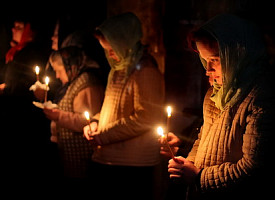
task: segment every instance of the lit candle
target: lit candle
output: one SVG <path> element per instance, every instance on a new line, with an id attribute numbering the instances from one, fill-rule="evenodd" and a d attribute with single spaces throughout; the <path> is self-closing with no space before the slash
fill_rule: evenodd
<path id="1" fill-rule="evenodd" d="M 37 76 L 37 81 L 39 81 L 39 74 L 40 70 L 39 66 L 36 66 L 35 68 L 36 78 Z"/>
<path id="2" fill-rule="evenodd" d="M 47 76 L 46 75 L 45 82 L 46 86 L 45 91 L 45 98 L 44 102 L 47 102 L 47 93 L 49 81 L 49 77 Z"/>
<path id="3" fill-rule="evenodd" d="M 167 106 L 167 135 L 170 130 L 170 126 L 171 116 L 172 110 L 171 106 Z"/>
<path id="4" fill-rule="evenodd" d="M 90 119 L 89 112 L 87 111 L 85 111 L 84 114 L 89 126 L 90 132 L 91 134 L 92 130 L 91 132 Z"/>
<path id="5" fill-rule="evenodd" d="M 157 129 L 157 133 L 163 138 L 170 152 L 173 159 L 175 160 L 173 151 L 172 150 L 168 142 L 166 137 L 164 136 L 164 132 L 162 127 L 159 126 Z"/>

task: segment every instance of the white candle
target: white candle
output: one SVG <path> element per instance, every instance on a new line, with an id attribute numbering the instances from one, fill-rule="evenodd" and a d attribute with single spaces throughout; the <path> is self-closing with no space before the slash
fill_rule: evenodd
<path id="1" fill-rule="evenodd" d="M 171 116 L 172 110 L 171 106 L 167 106 L 167 135 L 170 130 L 170 126 Z"/>
<path id="2" fill-rule="evenodd" d="M 49 77 L 47 75 L 45 78 L 46 89 L 45 90 L 45 100 L 43 101 L 47 102 L 47 93 L 49 81 Z"/>
<path id="3" fill-rule="evenodd" d="M 90 123 L 90 119 L 89 112 L 87 111 L 85 111 L 84 114 L 89 126 L 90 134 L 92 132 L 91 129 Z"/>
<path id="4" fill-rule="evenodd" d="M 173 159 L 174 159 L 174 154 L 168 142 L 166 137 L 164 136 L 164 132 L 162 127 L 159 126 L 157 129 L 157 133 L 163 138 L 170 152 Z"/>
<path id="5" fill-rule="evenodd" d="M 36 78 L 37 76 L 37 81 L 39 81 L 39 74 L 40 70 L 39 66 L 36 66 L 35 68 Z"/>

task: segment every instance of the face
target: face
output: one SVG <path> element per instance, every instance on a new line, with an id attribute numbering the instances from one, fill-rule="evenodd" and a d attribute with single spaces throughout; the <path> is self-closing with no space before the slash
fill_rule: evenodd
<path id="1" fill-rule="evenodd" d="M 12 29 L 12 40 L 18 43 L 19 43 L 22 37 L 24 30 L 24 23 L 22 22 L 14 22 L 14 27 Z"/>
<path id="2" fill-rule="evenodd" d="M 56 78 L 60 79 L 63 85 L 67 83 L 68 81 L 68 77 L 65 69 L 63 65 L 61 65 L 57 62 L 52 62 L 51 64 L 56 74 Z"/>
<path id="3" fill-rule="evenodd" d="M 214 79 L 218 84 L 222 85 L 223 81 L 222 80 L 222 68 L 219 55 L 219 51 L 218 44 L 217 44 L 213 47 L 211 47 L 207 44 L 200 42 L 196 42 L 196 45 L 200 55 L 206 62 L 207 63 L 206 68 L 206 75 L 209 76 L 209 81 L 211 80 L 213 83 Z"/>
<path id="4" fill-rule="evenodd" d="M 117 62 L 121 61 L 120 60 L 119 58 L 111 46 L 108 41 L 102 38 L 101 39 L 100 37 L 99 42 L 101 45 L 105 50 L 110 58 L 111 58 Z"/>
<path id="5" fill-rule="evenodd" d="M 52 42 L 52 49 L 54 50 L 58 50 L 58 35 L 59 27 L 59 23 L 57 23 L 55 27 L 54 33 L 53 34 L 51 38 Z"/>

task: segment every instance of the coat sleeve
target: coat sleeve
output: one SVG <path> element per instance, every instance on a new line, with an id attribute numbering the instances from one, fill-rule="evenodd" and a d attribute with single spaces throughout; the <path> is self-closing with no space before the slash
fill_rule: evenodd
<path id="1" fill-rule="evenodd" d="M 200 129 L 200 131 L 198 135 L 198 137 L 195 141 L 192 148 L 189 153 L 187 157 L 187 159 L 191 161 L 191 162 L 195 162 L 195 158 L 197 153 L 197 151 L 201 138 L 203 128 L 203 124 Z M 210 106 L 208 106 L 210 99 L 210 97 L 212 93 L 212 88 L 209 88 L 204 98 L 203 106 L 203 110 L 204 116 L 205 118 L 206 113 L 208 109 L 206 109 Z"/>
<path id="2" fill-rule="evenodd" d="M 137 136 L 144 133 L 149 132 L 153 132 L 155 129 L 157 124 L 161 122 L 163 110 L 164 94 L 164 82 L 163 77 L 159 70 L 155 67 L 142 67 L 141 69 L 136 71 L 136 73 L 132 74 L 131 81 L 131 85 L 133 93 L 133 110 L 129 116 L 124 116 L 111 124 L 106 131 L 107 135 L 103 131 L 99 136 L 102 144 L 107 144 L 129 139 Z"/>
<path id="3" fill-rule="evenodd" d="M 187 159 L 194 163 L 195 161 L 195 159 L 197 151 L 200 141 L 202 129 L 204 127 L 201 127 L 200 134 L 199 132 L 198 137 L 195 141 L 191 150 L 188 155 L 186 159 Z"/>

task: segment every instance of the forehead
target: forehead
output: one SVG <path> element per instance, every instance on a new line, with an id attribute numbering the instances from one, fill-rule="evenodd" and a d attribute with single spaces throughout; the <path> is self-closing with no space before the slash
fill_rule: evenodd
<path id="1" fill-rule="evenodd" d="M 63 64 L 62 58 L 59 56 L 55 57 L 54 59 L 50 59 L 50 62 L 54 70 L 57 71 L 65 70 L 65 68 Z"/>
<path id="2" fill-rule="evenodd" d="M 206 57 L 213 56 L 218 57 L 219 55 L 219 50 L 218 43 L 213 44 L 211 45 L 207 43 L 201 42 L 196 42 L 197 49 L 198 49 L 202 57 Z"/>
<path id="3" fill-rule="evenodd" d="M 24 22 L 16 21 L 14 23 L 14 27 L 23 28 L 24 28 Z"/>

